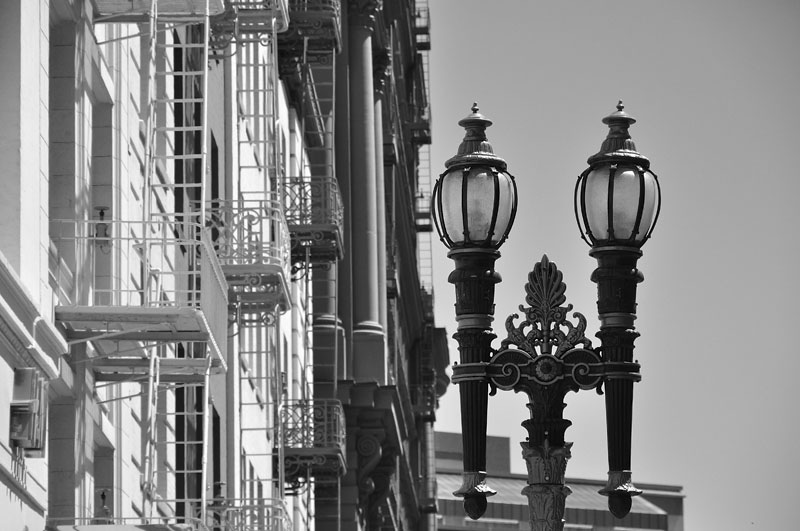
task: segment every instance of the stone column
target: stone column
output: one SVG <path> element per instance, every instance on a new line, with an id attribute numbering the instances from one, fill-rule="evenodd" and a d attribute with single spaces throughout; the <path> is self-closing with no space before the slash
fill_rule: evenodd
<path id="1" fill-rule="evenodd" d="M 372 43 L 373 28 L 381 3 L 374 0 L 349 0 L 348 39 L 350 122 L 350 162 L 351 178 L 350 187 L 351 209 L 351 253 L 353 269 L 353 375 L 356 381 L 376 381 L 381 384 L 386 384 L 385 335 L 380 320 L 379 292 L 386 287 L 380 285 L 378 261 L 378 254 L 385 251 L 379 248 L 378 233 L 377 180 Z"/>
<path id="2" fill-rule="evenodd" d="M 352 272 L 351 231 L 352 205 L 350 195 L 351 184 L 350 165 L 350 122 L 349 111 L 350 107 L 349 66 L 347 58 L 349 53 L 348 33 L 346 29 L 348 17 L 348 6 L 346 1 L 341 4 L 343 25 L 342 38 L 342 51 L 335 61 L 335 72 L 334 133 L 335 155 L 335 172 L 342 199 L 344 212 L 342 231 L 342 237 L 344 252 L 337 274 L 339 294 L 337 298 L 338 314 L 344 335 L 345 348 L 339 352 L 338 369 L 342 379 L 352 379 L 352 304 Z"/>
<path id="3" fill-rule="evenodd" d="M 387 48 L 374 55 L 374 81 L 375 91 L 374 98 L 376 173 L 376 194 L 378 249 L 378 287 L 379 322 L 385 332 L 388 326 L 387 303 L 387 271 L 386 248 L 387 234 L 386 225 L 386 200 L 384 166 L 383 133 L 383 99 L 386 92 L 386 86 L 391 66 L 391 50 Z"/>

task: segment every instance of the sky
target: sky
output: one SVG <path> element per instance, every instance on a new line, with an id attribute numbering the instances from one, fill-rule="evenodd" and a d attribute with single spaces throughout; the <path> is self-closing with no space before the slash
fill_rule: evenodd
<path id="1" fill-rule="evenodd" d="M 434 174 L 443 172 L 445 160 L 454 155 L 465 131 L 457 125 L 474 101 L 494 124 L 486 134 L 518 182 L 520 206 L 515 225 L 495 267 L 504 280 L 497 288 L 495 322 L 500 333 L 505 320 L 523 301 L 527 274 L 544 253 L 564 272 L 567 301 L 589 318 L 588 338 L 597 331 L 596 287 L 588 277 L 596 266 L 575 225 L 572 203 L 574 182 L 609 131 L 600 119 L 614 111 L 619 98 L 636 121 L 629 133 L 660 179 L 663 203 L 661 217 L 638 265 L 646 280 L 639 285 L 636 357 L 642 365 L 643 380 L 634 388 L 633 481 L 684 486 L 686 531 L 795 529 L 800 476 L 800 407 L 800 353 L 797 346 L 800 246 L 796 230 L 800 217 L 800 58 L 800 3 L 795 0 L 594 1 L 430 0 L 431 43 L 430 78 L 433 141 L 430 155 Z M 574 443 L 567 476 L 604 479 L 607 471 L 603 400 L 594 392 L 567 395 L 565 417 L 573 421 L 566 438 Z M 511 437 L 513 471 L 524 473 L 524 464 L 516 449 L 527 433 L 519 424 L 526 418 L 525 396 L 501 391 L 489 403 L 489 434 Z M 455 333 L 453 287 L 445 281 L 452 266 L 442 245 L 434 241 L 436 323 Z M 451 386 L 440 402 L 436 430 L 460 432 L 457 388 Z M 451 340 L 451 359 L 457 361 L 456 343 Z"/>

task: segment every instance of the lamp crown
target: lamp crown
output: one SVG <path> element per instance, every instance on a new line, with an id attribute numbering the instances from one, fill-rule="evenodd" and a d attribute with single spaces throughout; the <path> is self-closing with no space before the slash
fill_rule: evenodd
<path id="1" fill-rule="evenodd" d="M 481 164 L 493 166 L 499 171 L 504 171 L 508 168 L 505 160 L 495 155 L 491 144 L 488 140 L 486 134 L 486 128 L 492 125 L 492 121 L 480 113 L 477 101 L 471 107 L 471 113 L 457 123 L 467 130 L 464 138 L 459 146 L 457 154 L 445 162 L 446 169 L 458 165 L 464 165 Z"/>
<path id="2" fill-rule="evenodd" d="M 602 119 L 603 123 L 609 126 L 609 132 L 602 144 L 599 152 L 591 156 L 587 161 L 590 165 L 610 161 L 627 161 L 635 163 L 641 166 L 645 169 L 649 169 L 649 160 L 638 152 L 629 132 L 629 127 L 636 122 L 636 119 L 625 112 L 623 102 L 619 100 L 616 111 Z"/>

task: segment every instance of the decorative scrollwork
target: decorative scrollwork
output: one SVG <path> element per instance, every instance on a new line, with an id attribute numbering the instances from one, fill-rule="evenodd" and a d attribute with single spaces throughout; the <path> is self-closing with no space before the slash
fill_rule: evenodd
<path id="1" fill-rule="evenodd" d="M 571 377 L 578 387 L 582 389 L 592 389 L 598 387 L 602 379 L 604 373 L 603 362 L 596 352 L 587 349 L 575 348 L 568 352 L 561 358 L 567 367 L 571 367 Z"/>
<path id="2" fill-rule="evenodd" d="M 591 348 L 591 341 L 584 335 L 587 323 L 585 317 L 580 312 L 574 312 L 573 317 L 578 320 L 575 325 L 566 318 L 573 307 L 571 304 L 564 305 L 566 301 L 565 293 L 566 289 L 561 271 L 544 255 L 541 261 L 536 264 L 528 276 L 528 281 L 525 286 L 527 307 L 520 305 L 519 310 L 525 314 L 525 319 L 519 325 L 515 325 L 515 320 L 519 318 L 519 314 L 511 314 L 505 322 L 508 335 L 501 343 L 501 350 L 507 349 L 511 344 L 533 356 L 537 356 L 537 349 L 543 354 L 560 358 L 568 351 L 582 345 L 587 349 Z"/>
<path id="3" fill-rule="evenodd" d="M 290 241 L 287 224 L 279 201 L 269 198 L 234 201 L 214 200 L 208 210 L 209 214 L 206 224 L 210 229 L 212 238 L 219 260 L 223 265 L 242 265 L 269 264 L 288 269 L 290 250 Z"/>
<path id="4" fill-rule="evenodd" d="M 507 338 L 501 342 L 501 348 L 485 367 L 465 367 L 472 371 L 462 370 L 453 378 L 487 378 L 494 394 L 496 389 L 524 391 L 532 397 L 536 396 L 540 407 L 547 403 L 556 403 L 556 399 L 545 395 L 545 389 L 559 384 L 560 392 L 553 389 L 552 393 L 565 392 L 572 390 L 599 388 L 605 371 L 602 359 L 591 347 L 591 341 L 585 336 L 586 318 L 576 311 L 573 316 L 577 323 L 568 320 L 567 315 L 572 309 L 572 304 L 566 304 L 564 276 L 545 255 L 529 274 L 526 286 L 526 301 L 530 306 L 519 306 L 526 318 L 517 325 L 518 314 L 510 315 L 506 321 Z"/>
<path id="5" fill-rule="evenodd" d="M 513 349 L 508 349 L 500 352 L 492 359 L 492 366 L 499 368 L 499 374 L 492 374 L 491 379 L 492 383 L 499 388 L 505 390 L 513 389 L 519 382 L 522 376 L 522 367 L 529 365 L 532 361 L 532 357 L 524 351 Z"/>

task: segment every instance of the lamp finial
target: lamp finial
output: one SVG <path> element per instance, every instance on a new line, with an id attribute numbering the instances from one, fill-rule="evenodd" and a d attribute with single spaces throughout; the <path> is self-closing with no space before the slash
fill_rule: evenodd
<path id="1" fill-rule="evenodd" d="M 636 119 L 624 111 L 624 106 L 622 100 L 618 100 L 616 111 L 602 119 L 603 123 L 609 126 L 608 136 L 603 142 L 599 152 L 589 157 L 588 161 L 590 165 L 606 161 L 617 160 L 625 160 L 636 163 L 646 169 L 649 167 L 649 160 L 638 152 L 629 132 L 629 127 L 636 122 Z"/>
<path id="2" fill-rule="evenodd" d="M 469 115 L 459 121 L 458 124 L 466 129 L 466 134 L 459 147 L 457 154 L 444 163 L 447 168 L 457 164 L 465 165 L 474 164 L 487 164 L 495 167 L 502 171 L 506 171 L 506 162 L 501 158 L 496 156 L 491 145 L 486 136 L 486 128 L 492 125 L 492 121 L 480 113 L 477 102 L 474 102 Z"/>

